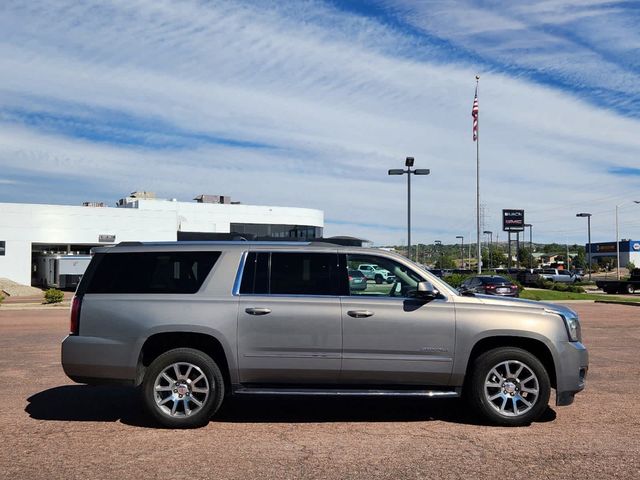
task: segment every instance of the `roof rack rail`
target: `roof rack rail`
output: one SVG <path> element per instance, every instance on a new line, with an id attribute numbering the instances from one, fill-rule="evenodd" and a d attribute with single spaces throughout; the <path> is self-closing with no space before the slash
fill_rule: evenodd
<path id="1" fill-rule="evenodd" d="M 137 241 L 122 241 L 124 242 L 120 242 L 115 246 L 139 246 L 143 245 L 143 242 Z"/>

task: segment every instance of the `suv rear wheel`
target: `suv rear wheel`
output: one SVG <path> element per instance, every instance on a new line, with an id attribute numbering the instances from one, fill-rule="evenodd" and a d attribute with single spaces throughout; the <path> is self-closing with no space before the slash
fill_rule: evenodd
<path id="1" fill-rule="evenodd" d="M 145 373 L 142 390 L 145 407 L 149 412 L 161 425 L 171 428 L 191 428 L 205 425 L 213 414 L 220 408 L 224 395 L 224 384 L 222 375 L 217 365 L 208 355 L 198 350 L 187 348 L 178 348 L 166 352 L 156 358 L 151 364 Z"/>
<path id="2" fill-rule="evenodd" d="M 547 408 L 550 395 L 550 382 L 548 373 L 540 361 L 532 354 L 519 348 L 509 347 L 501 347 L 486 352 L 479 356 L 475 363 L 469 385 L 470 389 L 468 393 L 471 404 L 477 412 L 492 423 L 507 426 L 518 426 L 527 425 L 541 416 Z"/>

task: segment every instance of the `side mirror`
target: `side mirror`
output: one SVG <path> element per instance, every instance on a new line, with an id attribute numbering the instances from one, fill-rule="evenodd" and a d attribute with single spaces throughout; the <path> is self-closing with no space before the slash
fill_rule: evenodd
<path id="1" fill-rule="evenodd" d="M 431 283 L 427 281 L 422 281 L 417 284 L 416 292 L 415 296 L 418 298 L 427 299 L 434 299 L 439 295 L 439 291 L 433 287 Z"/>

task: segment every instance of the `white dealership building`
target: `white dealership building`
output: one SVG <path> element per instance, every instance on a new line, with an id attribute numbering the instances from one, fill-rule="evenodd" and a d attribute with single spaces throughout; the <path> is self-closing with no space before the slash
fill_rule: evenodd
<path id="1" fill-rule="evenodd" d="M 0 203 L 0 276 L 29 286 L 36 277 L 37 256 L 54 253 L 73 254 L 87 254 L 93 246 L 111 245 L 126 241 L 223 240 L 230 239 L 311 239 L 323 237 L 324 213 L 319 210 L 302 208 L 248 205 L 230 201 L 229 197 L 214 195 L 200 195 L 192 202 L 158 199 L 150 192 L 135 192 L 118 201 L 115 207 L 88 202 L 81 206 L 8 203 Z"/>

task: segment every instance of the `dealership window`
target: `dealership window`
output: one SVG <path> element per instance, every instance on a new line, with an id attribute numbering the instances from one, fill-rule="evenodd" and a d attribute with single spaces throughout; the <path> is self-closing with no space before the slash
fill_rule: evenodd
<path id="1" fill-rule="evenodd" d="M 231 233 L 254 236 L 258 238 L 262 237 L 271 238 L 285 238 L 308 239 L 321 238 L 324 230 L 320 227 L 300 225 L 270 224 L 236 223 L 230 223 L 230 229 Z"/>
<path id="2" fill-rule="evenodd" d="M 0 256 L 4 256 L 5 254 L 5 241 L 0 241 Z"/>

